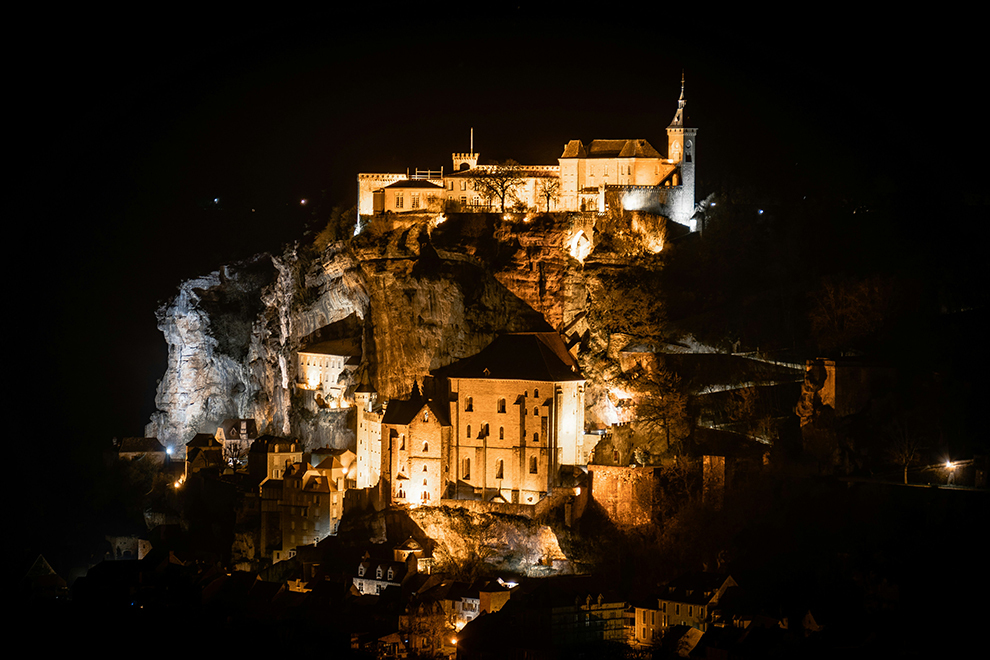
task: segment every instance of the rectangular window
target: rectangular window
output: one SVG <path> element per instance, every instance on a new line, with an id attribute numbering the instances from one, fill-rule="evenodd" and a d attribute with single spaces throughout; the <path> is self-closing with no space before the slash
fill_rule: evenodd
<path id="1" fill-rule="evenodd" d="M 411 196 L 411 208 L 415 209 L 419 208 L 420 204 L 420 197 L 418 193 L 413 193 Z"/>
<path id="2" fill-rule="evenodd" d="M 464 458 L 463 463 L 462 478 L 466 480 L 470 479 L 470 458 Z"/>
<path id="3" fill-rule="evenodd" d="M 403 197 L 401 194 L 397 194 L 395 198 L 395 206 L 398 210 L 399 209 L 403 208 L 404 202 Z"/>

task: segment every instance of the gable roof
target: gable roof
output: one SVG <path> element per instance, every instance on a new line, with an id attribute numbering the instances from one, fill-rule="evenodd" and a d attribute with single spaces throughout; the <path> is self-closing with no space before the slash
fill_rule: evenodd
<path id="1" fill-rule="evenodd" d="M 430 409 L 441 426 L 450 426 L 449 414 L 440 403 L 432 399 L 427 400 L 419 396 L 414 396 L 409 400 L 390 400 L 387 406 L 386 411 L 382 419 L 382 424 L 407 425 L 425 408 Z"/>
<path id="2" fill-rule="evenodd" d="M 429 189 L 442 190 L 442 187 L 423 179 L 410 179 L 412 180 L 403 179 L 384 187 L 398 189 L 402 188 L 409 189 L 420 189 L 424 188 Z"/>
<path id="3" fill-rule="evenodd" d="M 476 355 L 459 361 L 439 370 L 437 374 L 452 378 L 464 378 L 550 382 L 567 382 L 584 380 L 577 362 L 569 352 L 559 334 L 555 332 L 532 332 L 499 335 L 491 344 Z"/>
<path id="4" fill-rule="evenodd" d="M 598 139 L 592 141 L 586 148 L 580 140 L 572 140 L 566 144 L 561 158 L 631 158 L 635 157 L 646 158 L 662 158 L 661 154 L 647 141 L 643 139 Z"/>

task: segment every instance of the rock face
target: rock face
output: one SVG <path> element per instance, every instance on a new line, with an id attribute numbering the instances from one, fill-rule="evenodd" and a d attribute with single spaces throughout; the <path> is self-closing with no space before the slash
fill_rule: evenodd
<path id="1" fill-rule="evenodd" d="M 582 263 L 596 237 L 593 216 L 555 217 L 508 221 L 491 214 L 461 214 L 438 226 L 428 219 L 407 218 L 400 224 L 371 226 L 355 239 L 331 245 L 319 255 L 292 246 L 280 255 L 260 255 L 182 284 L 176 297 L 158 311 L 159 326 L 169 345 L 169 365 L 156 394 L 157 411 L 146 428 L 146 435 L 159 438 L 166 446 L 180 450 L 197 432 L 211 432 L 226 418 L 255 418 L 260 433 L 299 437 L 308 449 L 324 445 L 343 447 L 353 444 L 353 414 L 317 408 L 296 389 L 296 354 L 303 339 L 352 315 L 363 325 L 363 359 L 351 382 L 369 381 L 383 397 L 402 397 L 428 372 L 483 350 L 498 332 L 542 331 L 560 328 L 571 340 L 587 343 L 591 335 L 586 315 L 589 295 Z"/>
<path id="2" fill-rule="evenodd" d="M 169 345 L 168 367 L 155 396 L 157 409 L 145 431 L 169 447 L 180 450 L 198 432 L 213 432 L 225 418 L 255 418 L 260 433 L 292 435 L 292 386 L 299 339 L 324 326 L 354 314 L 364 319 L 369 303 L 356 262 L 341 250 L 329 254 L 324 262 L 307 263 L 293 247 L 281 256 L 262 255 L 181 284 L 178 295 L 158 311 L 159 327 Z"/>

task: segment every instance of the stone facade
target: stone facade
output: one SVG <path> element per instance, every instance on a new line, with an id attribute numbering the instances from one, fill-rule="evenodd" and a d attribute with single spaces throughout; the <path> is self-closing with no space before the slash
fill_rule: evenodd
<path id="1" fill-rule="evenodd" d="M 658 494 L 658 469 L 649 467 L 628 467 L 588 465 L 592 477 L 591 494 L 593 500 L 601 506 L 609 517 L 618 527 L 636 527 L 651 524 Z"/>
<path id="2" fill-rule="evenodd" d="M 586 145 L 578 139 L 566 143 L 557 165 L 519 165 L 514 167 L 519 180 L 505 206 L 535 211 L 547 209 L 547 198 L 542 194 L 547 178 L 556 181 L 555 192 L 549 200 L 550 211 L 574 211 L 604 212 L 617 201 L 625 209 L 657 213 L 694 229 L 695 197 L 696 129 L 685 126 L 684 111 L 686 104 L 682 77 L 681 94 L 673 121 L 667 128 L 667 157 L 662 156 L 646 139 L 594 140 Z M 492 165 L 478 165 L 479 154 L 472 149 L 470 153 L 453 153 L 453 170 L 446 174 L 441 170 L 413 174 L 358 174 L 358 212 L 361 217 L 384 212 L 421 212 L 431 208 L 437 211 L 453 202 L 459 210 L 497 210 L 498 200 L 487 199 L 473 188 L 471 178 Z M 415 207 L 412 194 L 417 194 Z"/>

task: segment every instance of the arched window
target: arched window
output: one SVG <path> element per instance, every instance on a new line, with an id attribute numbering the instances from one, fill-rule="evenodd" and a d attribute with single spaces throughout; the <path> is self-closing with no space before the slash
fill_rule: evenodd
<path id="1" fill-rule="evenodd" d="M 534 416 L 538 416 L 539 415 L 539 411 L 538 408 L 534 407 L 533 412 Z"/>
<path id="2" fill-rule="evenodd" d="M 538 443 L 539 441 L 539 434 L 538 432 L 534 432 L 533 437 L 533 441 Z"/>
<path id="3" fill-rule="evenodd" d="M 534 398 L 539 398 L 539 391 L 538 389 L 534 389 Z"/>
<path id="4" fill-rule="evenodd" d="M 499 427 L 499 438 L 500 440 L 504 440 L 504 427 Z"/>
<path id="5" fill-rule="evenodd" d="M 423 420 L 424 422 L 428 422 L 429 420 L 429 412 L 428 410 L 424 410 L 423 413 Z"/>
<path id="6" fill-rule="evenodd" d="M 425 464 L 423 467 L 423 472 L 427 472 L 428 470 L 427 466 Z"/>
<path id="7" fill-rule="evenodd" d="M 428 442 L 426 441 L 424 441 L 423 446 L 423 450 L 422 448 L 423 453 L 428 453 L 429 451 Z"/>

